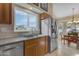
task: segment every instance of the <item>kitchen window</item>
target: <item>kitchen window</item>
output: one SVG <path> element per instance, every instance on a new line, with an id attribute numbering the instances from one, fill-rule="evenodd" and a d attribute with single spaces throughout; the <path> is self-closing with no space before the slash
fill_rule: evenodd
<path id="1" fill-rule="evenodd" d="M 29 27 L 36 27 L 37 19 L 37 17 L 35 15 L 29 14 L 29 21 L 28 19 L 29 23 Z"/>
<path id="2" fill-rule="evenodd" d="M 18 10 L 15 11 L 15 16 L 16 28 L 17 29 L 22 26 L 25 27 L 23 26 L 28 27 L 28 14 L 22 11 Z"/>
<path id="3" fill-rule="evenodd" d="M 39 31 L 39 19 L 38 14 L 26 9 L 18 8 L 20 7 L 15 7 L 14 10 L 14 31 L 16 32 L 20 32 L 27 31 L 25 32 L 32 31 L 32 30 L 35 31 Z M 33 29 L 34 29 L 35 30 L 33 30 Z"/>

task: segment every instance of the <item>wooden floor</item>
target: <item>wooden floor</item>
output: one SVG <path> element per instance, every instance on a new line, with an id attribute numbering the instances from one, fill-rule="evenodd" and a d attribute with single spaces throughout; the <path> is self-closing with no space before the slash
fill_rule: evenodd
<path id="1" fill-rule="evenodd" d="M 58 39 L 58 49 L 55 51 L 47 54 L 44 56 L 79 56 L 79 49 L 76 48 L 76 44 L 74 44 L 72 43 L 69 48 L 66 43 L 66 45 L 62 44 L 64 43 L 60 41 L 62 40 Z"/>

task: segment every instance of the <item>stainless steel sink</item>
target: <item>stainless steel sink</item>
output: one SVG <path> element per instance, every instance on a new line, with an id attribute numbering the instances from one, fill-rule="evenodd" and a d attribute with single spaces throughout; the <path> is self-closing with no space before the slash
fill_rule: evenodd
<path id="1" fill-rule="evenodd" d="M 31 35 L 25 36 L 27 35 L 22 35 L 18 37 L 34 37 L 39 35 Z"/>

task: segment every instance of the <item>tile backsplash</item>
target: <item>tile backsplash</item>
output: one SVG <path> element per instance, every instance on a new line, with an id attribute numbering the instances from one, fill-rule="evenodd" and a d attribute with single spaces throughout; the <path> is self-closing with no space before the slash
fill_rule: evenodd
<path id="1" fill-rule="evenodd" d="M 37 31 L 38 32 L 34 31 L 34 33 L 30 32 L 32 31 L 28 32 L 20 32 L 18 33 L 14 32 L 13 27 L 12 25 L 0 24 L 0 40 L 2 38 L 6 38 L 19 36 L 23 35 L 27 36 L 32 34 L 36 34 L 39 32 Z"/>
<path id="2" fill-rule="evenodd" d="M 13 28 L 13 26 L 11 25 L 4 24 L 0 24 L 0 38 L 13 37 L 18 35 L 18 33 L 14 33 Z"/>
<path id="3" fill-rule="evenodd" d="M 13 32 L 12 25 L 8 25 L 0 24 L 0 32 Z"/>

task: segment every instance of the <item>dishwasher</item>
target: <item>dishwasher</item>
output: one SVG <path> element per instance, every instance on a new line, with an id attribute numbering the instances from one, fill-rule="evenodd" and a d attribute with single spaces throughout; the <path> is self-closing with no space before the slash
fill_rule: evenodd
<path id="1" fill-rule="evenodd" d="M 23 56 L 23 42 L 17 42 L 19 43 L 14 43 L 2 46 L 0 46 L 0 56 Z"/>

